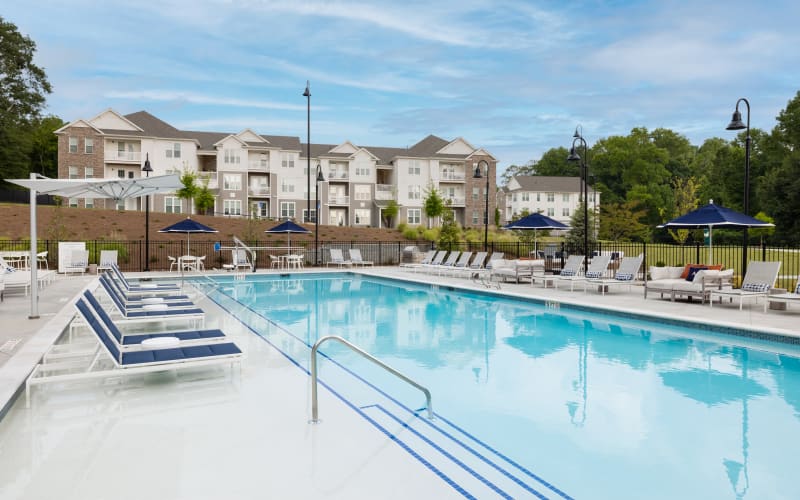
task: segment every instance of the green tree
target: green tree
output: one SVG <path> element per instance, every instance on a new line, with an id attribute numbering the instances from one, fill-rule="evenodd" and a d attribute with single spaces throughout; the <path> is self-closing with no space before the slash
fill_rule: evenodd
<path id="1" fill-rule="evenodd" d="M 649 239 L 650 227 L 640 221 L 646 216 L 646 211 L 639 207 L 639 203 L 635 201 L 628 201 L 621 203 L 610 203 L 601 205 L 601 213 L 599 233 L 599 237 L 604 240 L 619 241 L 645 241 Z"/>
<path id="2" fill-rule="evenodd" d="M 675 211 L 667 215 L 666 220 L 689 212 L 697 208 L 698 204 L 697 195 L 698 186 L 695 177 L 687 178 L 675 178 L 673 181 L 673 186 L 675 202 Z M 669 229 L 668 232 L 678 245 L 683 245 L 688 237 L 689 233 L 689 229 L 679 229 L 675 230 Z"/>
<path id="3" fill-rule="evenodd" d="M 431 221 L 436 218 L 441 216 L 443 214 L 445 206 L 443 200 L 439 194 L 437 189 L 431 183 L 425 191 L 425 197 L 423 201 L 423 209 L 428 220 L 428 228 L 431 228 Z"/>
<path id="4" fill-rule="evenodd" d="M 439 233 L 438 246 L 447 248 L 460 242 L 461 234 L 461 229 L 455 219 L 453 211 L 450 207 L 450 203 L 448 199 L 447 205 L 444 209 L 442 215 L 442 224 Z"/>
<path id="5" fill-rule="evenodd" d="M 202 214 L 206 214 L 213 209 L 215 200 L 214 195 L 208 187 L 210 178 L 207 176 L 201 176 L 201 185 L 197 187 L 196 192 L 193 199 L 198 212 Z"/>
<path id="6" fill-rule="evenodd" d="M 570 176 L 575 177 L 580 176 L 580 166 L 579 162 L 568 162 L 569 151 L 564 147 L 552 148 L 545 152 L 539 160 L 535 163 L 533 175 L 546 176 Z"/>
<path id="7" fill-rule="evenodd" d="M 766 228 L 754 228 L 749 230 L 749 236 L 759 238 L 759 242 L 763 245 L 764 238 L 773 234 L 776 228 L 772 227 L 768 227 Z M 774 219 L 763 212 L 760 212 L 753 217 L 761 221 L 774 224 Z"/>
<path id="8" fill-rule="evenodd" d="M 567 233 L 565 239 L 565 243 L 569 246 L 576 248 L 583 248 L 585 230 L 584 219 L 584 201 L 581 202 L 570 220 L 570 225 L 571 229 Z M 590 248 L 596 241 L 592 228 L 595 226 L 593 210 L 588 210 L 588 241 Z"/>
<path id="9" fill-rule="evenodd" d="M 65 122 L 56 116 L 45 116 L 47 117 L 34 119 L 30 137 L 30 171 L 39 173 L 47 177 L 55 178 L 58 177 L 58 137 L 53 133 L 66 124 Z"/>
<path id="10" fill-rule="evenodd" d="M 46 102 L 46 95 L 52 91 L 44 70 L 33 63 L 36 46 L 31 39 L 19 33 L 16 26 L 0 16 L 0 163 L 3 167 L 3 178 L 26 178 L 30 172 L 30 149 L 31 145 L 30 132 L 33 120 L 37 119 Z"/>
<path id="11" fill-rule="evenodd" d="M 383 220 L 385 227 L 391 227 L 395 217 L 397 217 L 399 210 L 399 205 L 396 200 L 393 199 L 388 202 L 386 207 L 383 208 L 382 213 Z"/>
<path id="12" fill-rule="evenodd" d="M 187 213 L 192 214 L 193 203 L 198 192 L 198 187 L 196 183 L 197 178 L 197 174 L 188 170 L 184 170 L 180 178 L 180 182 L 184 186 L 176 191 L 176 196 L 179 198 L 188 202 Z"/>

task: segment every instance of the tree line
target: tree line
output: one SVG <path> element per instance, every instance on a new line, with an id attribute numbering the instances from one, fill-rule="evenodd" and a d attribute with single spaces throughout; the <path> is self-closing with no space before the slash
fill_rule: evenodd
<path id="1" fill-rule="evenodd" d="M 699 146 L 692 145 L 685 136 L 665 128 L 648 129 L 637 126 L 627 136 L 612 136 L 598 140 L 588 151 L 589 185 L 601 192 L 599 239 L 641 241 L 683 241 L 700 236 L 695 232 L 684 231 L 672 233 L 654 228 L 660 224 L 711 201 L 741 212 L 744 208 L 745 146 L 746 130 L 729 140 L 716 137 L 707 139 Z M 776 244 L 800 244 L 800 118 L 800 91 L 776 117 L 776 124 L 770 132 L 751 127 L 751 152 L 749 194 L 750 215 L 774 222 L 776 227 L 769 241 Z M 547 150 L 539 160 L 521 166 L 513 165 L 507 168 L 501 179 L 504 185 L 515 175 L 580 176 L 580 165 L 565 161 L 569 153 L 564 146 Z M 582 225 L 582 209 L 575 212 Z M 724 232 L 719 232 L 720 243 L 726 238 Z"/>

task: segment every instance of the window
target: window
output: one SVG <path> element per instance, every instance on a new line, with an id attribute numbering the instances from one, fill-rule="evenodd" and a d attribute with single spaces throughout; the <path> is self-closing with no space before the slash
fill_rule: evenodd
<path id="1" fill-rule="evenodd" d="M 310 218 L 308 218 L 309 216 L 308 211 L 307 209 L 303 209 L 302 213 L 304 222 L 315 223 L 316 221 L 316 210 L 311 209 Z"/>
<path id="2" fill-rule="evenodd" d="M 93 138 L 85 138 L 84 141 L 85 149 L 85 153 L 88 154 L 93 154 L 94 150 L 93 147 Z"/>
<path id="3" fill-rule="evenodd" d="M 356 175 L 365 176 L 369 176 L 370 174 L 370 168 L 366 166 L 360 167 L 357 166 L 355 170 Z"/>
<path id="4" fill-rule="evenodd" d="M 280 202 L 280 218 L 295 218 L 295 202 Z"/>
<path id="5" fill-rule="evenodd" d="M 359 200 L 363 201 L 371 199 L 371 185 L 354 185 L 355 190 L 354 194 L 355 200 Z"/>
<path id="6" fill-rule="evenodd" d="M 71 179 L 78 179 L 79 177 L 78 171 L 78 167 L 77 167 L 72 166 L 68 167 L 68 178 Z"/>
<path id="7" fill-rule="evenodd" d="M 479 223 L 480 213 L 478 210 L 473 210 L 472 215 L 472 223 L 473 225 L 477 225 Z"/>
<path id="8" fill-rule="evenodd" d="M 409 188 L 408 194 L 408 198 L 412 200 L 417 200 L 421 199 L 421 189 L 419 185 L 410 185 Z"/>
<path id="9" fill-rule="evenodd" d="M 554 202 L 555 194 L 553 193 L 547 193 L 547 202 Z"/>
<path id="10" fill-rule="evenodd" d="M 472 190 L 472 199 L 474 200 L 478 200 L 479 198 L 480 192 L 480 188 L 478 187 L 473 187 Z M 514 201 L 516 201 L 515 194 L 513 200 Z"/>
<path id="11" fill-rule="evenodd" d="M 69 207 L 76 208 L 78 207 L 78 199 L 76 198 L 69 198 L 68 203 Z"/>
<path id="12" fill-rule="evenodd" d="M 589 198 L 588 198 L 590 202 L 594 203 L 595 201 L 595 193 L 593 192 L 591 193 L 589 193 Z"/>
<path id="13" fill-rule="evenodd" d="M 515 192 L 512 196 L 512 201 L 515 202 L 516 202 L 518 198 L 516 193 Z"/>
<path id="14" fill-rule="evenodd" d="M 555 212 L 555 210 L 553 207 L 549 207 L 548 209 L 547 207 L 547 214 L 549 217 L 553 217 Z"/>
<path id="15" fill-rule="evenodd" d="M 251 208 L 251 214 L 257 217 L 268 217 L 269 215 L 268 206 L 267 202 L 261 201 L 252 203 Z"/>
<path id="16" fill-rule="evenodd" d="M 94 208 L 94 204 L 93 202 L 94 200 L 90 198 L 86 198 L 85 200 L 84 198 L 84 204 L 85 208 Z"/>
<path id="17" fill-rule="evenodd" d="M 224 151 L 224 163 L 229 165 L 240 164 L 240 150 L 226 149 Z"/>
<path id="18" fill-rule="evenodd" d="M 568 193 L 563 193 L 562 196 L 562 201 L 565 202 L 569 202 L 570 200 L 570 194 Z"/>
<path id="19" fill-rule="evenodd" d="M 281 187 L 281 192 L 284 193 L 293 193 L 295 192 L 295 188 L 294 184 L 291 183 L 286 181 L 287 180 L 282 180 Z"/>
<path id="20" fill-rule="evenodd" d="M 93 171 L 94 173 L 94 168 L 92 167 L 85 167 L 84 170 L 85 172 L 84 177 L 88 179 L 93 178 L 94 178 Z"/>
<path id="21" fill-rule="evenodd" d="M 173 143 L 172 148 L 166 150 L 166 157 L 169 158 L 181 158 L 181 144 L 179 143 Z"/>
<path id="22" fill-rule="evenodd" d="M 570 215 L 570 210 L 568 207 L 564 207 L 563 209 L 562 207 L 562 216 L 567 217 L 571 216 Z"/>
<path id="23" fill-rule="evenodd" d="M 408 171 L 409 175 L 413 175 L 417 176 L 421 175 L 421 169 L 420 162 L 417 160 L 412 160 L 409 165 L 409 169 Z"/>
<path id="24" fill-rule="evenodd" d="M 421 209 L 408 209 L 407 216 L 407 223 L 412 224 L 419 225 L 421 222 Z"/>
<path id="25" fill-rule="evenodd" d="M 76 137 L 70 137 L 68 138 L 69 144 L 69 152 L 72 153 L 77 153 L 78 147 L 78 138 Z"/>
<path id="26" fill-rule="evenodd" d="M 241 179 L 241 175 L 237 174 L 225 174 L 223 177 L 223 190 L 229 190 L 238 191 L 242 189 Z"/>
<path id="27" fill-rule="evenodd" d="M 229 215 L 240 216 L 241 214 L 242 204 L 242 200 L 223 200 L 223 207 L 224 215 Z"/>
<path id="28" fill-rule="evenodd" d="M 125 177 L 125 171 L 124 169 L 120 169 L 119 171 L 118 169 L 118 177 L 124 179 Z"/>
<path id="29" fill-rule="evenodd" d="M 165 213 L 182 213 L 182 199 L 175 197 L 165 197 Z"/>
<path id="30" fill-rule="evenodd" d="M 538 202 L 542 200 L 540 200 L 541 196 L 541 193 L 536 193 L 536 201 Z"/>
<path id="31" fill-rule="evenodd" d="M 369 209 L 354 209 L 355 223 L 357 225 L 370 225 L 370 215 L 371 213 Z"/>
<path id="32" fill-rule="evenodd" d="M 523 202 L 527 202 L 530 201 L 530 193 L 529 193 L 526 192 L 521 194 L 521 198 Z"/>
<path id="33" fill-rule="evenodd" d="M 281 153 L 281 164 L 283 168 L 294 168 L 295 166 L 295 162 L 294 155 L 289 153 Z"/>

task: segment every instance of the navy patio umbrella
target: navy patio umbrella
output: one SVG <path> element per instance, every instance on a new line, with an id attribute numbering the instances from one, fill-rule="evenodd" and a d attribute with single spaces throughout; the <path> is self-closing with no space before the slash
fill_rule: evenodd
<path id="1" fill-rule="evenodd" d="M 282 223 L 272 228 L 265 231 L 265 233 L 274 234 L 282 233 L 286 233 L 288 238 L 287 247 L 290 247 L 290 239 L 292 233 L 301 234 L 309 234 L 312 232 L 297 224 L 290 220 L 287 220 Z"/>
<path id="2" fill-rule="evenodd" d="M 190 234 L 195 233 L 217 233 L 218 231 L 197 221 L 190 218 L 187 218 L 172 225 L 157 231 L 161 233 L 187 233 L 187 255 L 191 255 L 189 251 L 189 242 Z"/>
<path id="3" fill-rule="evenodd" d="M 712 232 L 714 228 L 758 228 L 775 227 L 772 223 L 765 222 L 723 206 L 714 204 L 712 200 L 709 204 L 694 210 L 677 218 L 656 227 L 659 228 L 686 229 L 709 228 L 709 264 L 713 264 Z"/>
<path id="4" fill-rule="evenodd" d="M 558 221 L 540 213 L 534 213 L 519 219 L 504 226 L 503 229 L 516 230 L 534 230 L 534 248 L 537 249 L 537 235 L 536 231 L 541 230 L 554 229 L 558 229 L 562 230 L 566 229 L 570 229 L 570 227 Z"/>

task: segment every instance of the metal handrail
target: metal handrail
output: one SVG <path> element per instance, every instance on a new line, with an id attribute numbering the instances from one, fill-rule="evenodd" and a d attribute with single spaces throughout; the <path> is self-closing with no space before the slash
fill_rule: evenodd
<path id="1" fill-rule="evenodd" d="M 373 362 L 423 392 L 426 397 L 426 404 L 428 416 L 430 420 L 434 419 L 432 408 L 431 394 L 429 390 L 395 369 L 376 358 L 360 348 L 339 336 L 330 335 L 320 338 L 313 346 L 311 352 L 311 366 L 312 388 L 311 396 L 312 400 L 312 420 L 308 423 L 320 423 L 318 416 L 317 378 L 317 352 L 320 346 L 326 341 L 333 340 L 340 342 L 365 358 Z"/>

